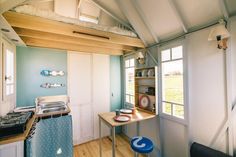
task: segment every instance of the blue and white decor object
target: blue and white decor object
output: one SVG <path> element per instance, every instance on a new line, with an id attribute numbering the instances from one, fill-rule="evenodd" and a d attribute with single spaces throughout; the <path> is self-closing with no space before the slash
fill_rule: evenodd
<path id="1" fill-rule="evenodd" d="M 130 143 L 131 145 L 131 147 L 135 153 L 136 157 L 138 154 L 139 153 L 144 154 L 148 154 L 149 156 L 149 152 L 150 154 L 153 150 L 153 142 L 149 139 L 145 137 L 139 136 L 134 137 L 132 138 Z"/>
<path id="2" fill-rule="evenodd" d="M 73 157 L 73 152 L 72 131 L 72 119 L 70 115 L 66 116 L 63 116 L 55 118 L 41 119 L 36 125 L 35 133 L 31 136 L 27 138 L 26 143 L 26 148 L 25 157 Z"/>
<path id="3" fill-rule="evenodd" d="M 51 76 L 64 76 L 65 74 L 65 72 L 63 71 L 58 71 L 52 70 L 54 71 L 48 70 L 42 70 L 40 74 L 43 76 L 48 76 L 46 77 Z"/>
<path id="4" fill-rule="evenodd" d="M 54 88 L 65 87 L 65 84 L 53 83 L 43 83 L 45 84 L 41 84 L 40 87 L 45 88 Z"/>

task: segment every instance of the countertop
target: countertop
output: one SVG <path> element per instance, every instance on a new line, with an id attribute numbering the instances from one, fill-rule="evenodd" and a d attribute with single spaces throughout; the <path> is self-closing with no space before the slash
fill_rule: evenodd
<path id="1" fill-rule="evenodd" d="M 115 112 L 100 113 L 98 116 L 105 122 L 109 125 L 113 127 L 125 125 L 135 122 L 141 121 L 149 119 L 154 118 L 157 116 L 153 114 L 152 114 L 142 111 L 138 110 L 140 111 L 138 111 L 134 114 L 120 114 L 123 115 L 127 115 L 131 117 L 130 121 L 126 122 L 117 122 L 113 119 L 115 116 L 116 115 Z"/>
<path id="2" fill-rule="evenodd" d="M 24 133 L 18 134 L 13 136 L 0 139 L 0 145 L 7 144 L 20 141 L 24 141 L 28 135 L 33 124 L 35 120 L 36 116 L 35 113 L 33 116 L 28 122 L 26 126 L 26 131 L 25 129 Z"/>

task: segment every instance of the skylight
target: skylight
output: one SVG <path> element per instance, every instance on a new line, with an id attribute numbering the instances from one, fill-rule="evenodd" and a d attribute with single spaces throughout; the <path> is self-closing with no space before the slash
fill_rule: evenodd
<path id="1" fill-rule="evenodd" d="M 79 20 L 85 22 L 89 22 L 93 23 L 98 24 L 98 18 L 90 16 L 83 14 L 82 13 L 79 17 Z"/>

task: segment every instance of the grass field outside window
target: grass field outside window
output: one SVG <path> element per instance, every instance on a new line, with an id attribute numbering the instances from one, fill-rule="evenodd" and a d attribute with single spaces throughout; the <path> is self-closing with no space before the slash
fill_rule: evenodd
<path id="1" fill-rule="evenodd" d="M 161 52 L 162 64 L 161 62 L 162 72 L 162 112 L 168 115 L 183 119 L 184 119 L 184 90 L 183 85 L 184 87 L 183 80 L 183 47 L 181 46 L 177 46 L 179 47 L 176 47 L 164 50 Z"/>

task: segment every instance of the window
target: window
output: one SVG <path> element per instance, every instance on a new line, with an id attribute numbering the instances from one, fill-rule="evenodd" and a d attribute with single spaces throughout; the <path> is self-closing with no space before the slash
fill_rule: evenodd
<path id="1" fill-rule="evenodd" d="M 161 59 L 162 79 L 162 113 L 173 116 L 179 118 L 184 119 L 184 94 L 183 73 L 183 46 L 178 46 L 172 48 L 161 51 Z"/>
<path id="2" fill-rule="evenodd" d="M 5 56 L 6 58 L 5 63 L 6 61 L 5 68 L 5 81 L 6 87 L 5 92 L 6 96 L 10 95 L 14 93 L 14 53 L 7 49 L 6 50 L 6 56 Z"/>
<path id="3" fill-rule="evenodd" d="M 82 14 L 82 12 L 79 16 L 79 20 L 81 21 L 93 23 L 98 24 L 98 18 L 90 15 Z"/>
<path id="4" fill-rule="evenodd" d="M 13 101 L 15 96 L 15 46 L 10 43 L 6 40 L 2 40 L 2 76 L 3 85 L 1 91 L 2 91 L 2 95 L 1 96 L 3 101 Z"/>
<path id="5" fill-rule="evenodd" d="M 136 61 L 132 58 L 133 59 L 129 59 L 125 60 L 125 102 L 129 104 L 134 104 L 134 65 L 135 67 L 134 62 Z"/>

